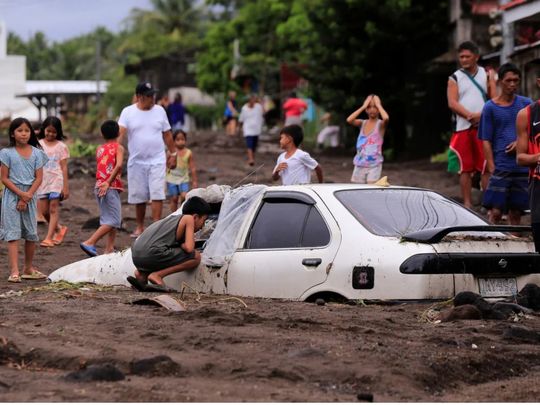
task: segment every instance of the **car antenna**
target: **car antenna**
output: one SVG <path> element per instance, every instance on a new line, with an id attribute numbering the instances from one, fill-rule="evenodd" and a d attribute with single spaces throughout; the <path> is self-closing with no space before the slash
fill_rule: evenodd
<path id="1" fill-rule="evenodd" d="M 266 165 L 264 163 L 249 173 L 244 177 L 232 186 L 233 189 L 240 185 L 242 183 L 248 178 L 257 172 L 263 167 Z"/>

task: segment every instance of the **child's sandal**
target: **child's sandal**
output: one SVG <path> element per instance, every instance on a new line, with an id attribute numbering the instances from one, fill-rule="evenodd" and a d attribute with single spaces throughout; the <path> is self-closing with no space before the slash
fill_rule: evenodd
<path id="1" fill-rule="evenodd" d="M 40 244 L 41 247 L 55 247 L 54 241 L 45 239 Z"/>
<path id="2" fill-rule="evenodd" d="M 7 280 L 8 282 L 15 283 L 21 283 L 22 281 L 19 275 L 10 275 Z"/>

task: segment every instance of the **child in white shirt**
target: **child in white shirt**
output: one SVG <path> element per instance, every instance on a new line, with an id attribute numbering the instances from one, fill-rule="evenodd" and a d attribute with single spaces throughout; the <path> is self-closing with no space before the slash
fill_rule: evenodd
<path id="1" fill-rule="evenodd" d="M 308 153 L 301 150 L 297 147 L 303 142 L 303 129 L 298 125 L 290 125 L 284 127 L 280 133 L 280 146 L 284 151 L 278 158 L 272 176 L 273 180 L 277 180 L 281 177 L 283 185 L 305 184 L 311 182 L 311 171 L 315 170 L 319 183 L 323 183 L 323 172 L 321 167 L 316 160 L 311 157 Z"/>

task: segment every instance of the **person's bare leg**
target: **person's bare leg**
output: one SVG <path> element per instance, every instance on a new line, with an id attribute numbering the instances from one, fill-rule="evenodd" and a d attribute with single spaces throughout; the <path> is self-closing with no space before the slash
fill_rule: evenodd
<path id="1" fill-rule="evenodd" d="M 8 265 L 10 269 L 10 275 L 13 276 L 18 276 L 19 274 L 18 257 L 18 252 L 19 242 L 18 240 L 8 241 Z"/>
<path id="2" fill-rule="evenodd" d="M 138 281 L 144 284 L 147 284 L 148 282 L 148 274 L 145 272 L 139 271 L 137 268 L 134 273 L 134 274 Z"/>
<path id="3" fill-rule="evenodd" d="M 462 194 L 463 201 L 463 205 L 468 208 L 472 208 L 472 190 L 471 192 L 472 185 L 472 181 L 470 172 L 462 172 L 460 175 L 460 186 Z"/>
<path id="4" fill-rule="evenodd" d="M 111 230 L 108 232 L 106 245 L 104 253 L 110 253 L 114 252 L 114 247 L 117 229 L 111 227 Z"/>
<path id="5" fill-rule="evenodd" d="M 37 205 L 37 216 L 38 220 L 44 220 L 48 223 L 49 222 L 48 215 L 48 208 L 49 200 L 47 199 L 39 199 Z"/>
<path id="6" fill-rule="evenodd" d="M 159 221 L 161 218 L 162 213 L 163 201 L 161 200 L 153 200 L 151 203 L 152 218 L 153 222 Z"/>
<path id="7" fill-rule="evenodd" d="M 234 119 L 231 119 L 227 124 L 227 135 L 232 136 L 234 136 L 236 131 L 236 123 Z"/>
<path id="8" fill-rule="evenodd" d="M 146 210 L 146 202 L 144 203 L 140 203 L 135 205 L 136 213 L 136 229 L 134 233 L 139 234 L 143 232 L 144 228 L 144 222 Z"/>
<path id="9" fill-rule="evenodd" d="M 39 199 L 37 202 L 37 210 L 36 215 L 38 223 L 39 222 L 47 221 L 45 218 L 44 214 L 43 216 L 44 208 L 44 204 L 42 201 L 44 200 Z"/>
<path id="10" fill-rule="evenodd" d="M 161 285 L 165 285 L 163 278 L 169 275 L 183 271 L 189 270 L 194 268 L 198 266 L 201 259 L 200 255 L 197 251 L 194 258 L 185 261 L 177 265 L 152 273 L 148 276 L 148 280 L 154 284 Z"/>
<path id="11" fill-rule="evenodd" d="M 170 208 L 171 212 L 175 212 L 178 208 L 179 196 L 177 195 L 170 197 Z"/>
<path id="12" fill-rule="evenodd" d="M 185 192 L 181 192 L 179 196 L 179 204 L 181 205 L 186 199 L 187 193 Z"/>
<path id="13" fill-rule="evenodd" d="M 55 233 L 57 231 L 59 219 L 59 199 L 54 199 L 49 201 L 48 214 L 48 231 L 45 240 L 52 241 Z"/>
<path id="14" fill-rule="evenodd" d="M 33 262 L 34 255 L 36 246 L 36 242 L 26 240 L 25 243 L 25 253 L 24 264 L 23 273 L 26 274 L 30 274 L 34 271 Z"/>
<path id="15" fill-rule="evenodd" d="M 520 225 L 521 221 L 521 211 L 512 209 L 508 211 L 508 218 L 510 225 Z"/>
<path id="16" fill-rule="evenodd" d="M 252 149 L 247 149 L 248 163 L 249 164 L 253 164 L 254 162 L 254 153 Z"/>
<path id="17" fill-rule="evenodd" d="M 90 238 L 83 242 L 84 245 L 91 246 L 95 246 L 98 241 L 113 230 L 113 228 L 109 225 L 100 225 L 100 226 L 90 237 Z"/>
<path id="18" fill-rule="evenodd" d="M 501 210 L 497 208 L 491 208 L 488 213 L 488 220 L 493 224 L 499 224 L 501 220 L 502 214 Z"/>

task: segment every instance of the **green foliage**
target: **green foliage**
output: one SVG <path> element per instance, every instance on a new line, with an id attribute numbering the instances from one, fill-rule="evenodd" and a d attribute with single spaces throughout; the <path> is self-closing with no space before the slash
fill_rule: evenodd
<path id="1" fill-rule="evenodd" d="M 69 153 L 70 151 L 70 157 L 76 158 L 79 157 L 84 157 L 95 156 L 96 150 L 99 145 L 97 144 L 85 142 L 78 138 L 77 138 L 72 142 L 68 143 Z"/>
<path id="2" fill-rule="evenodd" d="M 119 50 L 122 54 L 126 55 L 128 63 L 136 63 L 143 59 L 170 54 L 189 54 L 194 52 L 198 47 L 200 40 L 202 25 L 203 10 L 197 6 L 195 0 L 152 0 L 153 10 L 144 10 L 136 8 L 132 10 L 128 22 L 129 26 L 127 35 L 120 41 Z"/>
<path id="3" fill-rule="evenodd" d="M 118 116 L 123 108 L 131 104 L 134 91 L 138 81 L 137 77 L 130 75 L 126 75 L 123 68 L 119 67 L 115 71 L 111 73 L 111 79 L 108 90 L 104 97 L 105 104 L 111 108 L 113 115 Z"/>
<path id="4" fill-rule="evenodd" d="M 204 128 L 211 128 L 213 124 L 219 125 L 221 119 L 223 115 L 223 109 L 218 106 L 202 106 L 192 105 L 188 107 L 189 113 L 195 120 L 197 128 L 201 129 Z"/>
<path id="5" fill-rule="evenodd" d="M 407 150 L 414 152 L 421 150 L 429 133 L 414 131 L 415 125 L 422 120 L 426 110 L 426 65 L 433 58 L 446 50 L 447 2 L 434 2 L 430 0 L 296 0 L 290 17 L 276 28 L 280 38 L 287 41 L 284 58 L 301 66 L 301 75 L 309 81 L 308 92 L 315 101 L 330 111 L 346 115 L 361 105 L 367 95 L 374 93 L 379 94 L 391 118 L 385 141 L 385 148 L 392 148 L 396 157 Z M 412 138 L 406 139 L 406 126 L 413 127 Z"/>
<path id="6" fill-rule="evenodd" d="M 247 2 L 239 2 L 240 6 L 235 13 L 226 13 L 226 15 L 236 15 L 231 19 L 226 19 L 214 23 L 210 26 L 204 39 L 202 49 L 197 56 L 197 65 L 196 69 L 198 86 L 208 92 L 222 92 L 234 86 L 231 80 L 230 74 L 235 62 L 239 67 L 239 75 L 252 75 L 258 79 L 261 93 L 276 93 L 279 89 L 278 75 L 281 61 L 281 55 L 286 45 L 278 36 L 276 29 L 279 24 L 289 18 L 294 0 L 254 0 Z M 233 55 L 233 43 L 235 39 L 239 39 L 241 59 L 235 61 Z M 230 6 L 231 2 L 220 2 L 213 3 L 224 3 Z"/>
<path id="7" fill-rule="evenodd" d="M 448 147 L 445 151 L 431 156 L 430 158 L 430 162 L 433 163 L 447 163 L 448 161 Z"/>

